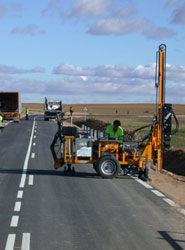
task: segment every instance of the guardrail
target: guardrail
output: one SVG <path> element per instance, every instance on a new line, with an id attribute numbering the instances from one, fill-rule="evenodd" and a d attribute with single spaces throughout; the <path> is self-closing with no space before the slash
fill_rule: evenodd
<path id="1" fill-rule="evenodd" d="M 81 127 L 82 131 L 86 132 L 88 136 L 89 136 L 95 140 L 101 138 L 103 138 L 105 136 L 105 132 L 104 131 L 94 130 L 94 129 L 87 126 L 83 124 L 82 125 L 82 129 Z"/>

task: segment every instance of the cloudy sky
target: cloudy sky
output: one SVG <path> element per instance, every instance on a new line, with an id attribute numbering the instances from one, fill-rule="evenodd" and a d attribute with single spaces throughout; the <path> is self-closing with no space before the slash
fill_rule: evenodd
<path id="1" fill-rule="evenodd" d="M 154 84 L 156 51 L 161 43 L 165 43 L 167 47 L 167 70 L 166 101 L 172 103 L 185 103 L 185 1 L 179 0 L 82 0 L 45 0 L 39 1 L 17 0 L 0 0 L 0 91 L 21 91 L 22 102 L 43 102 L 45 96 L 53 100 L 61 100 L 66 103 L 155 103 L 155 91 Z"/>

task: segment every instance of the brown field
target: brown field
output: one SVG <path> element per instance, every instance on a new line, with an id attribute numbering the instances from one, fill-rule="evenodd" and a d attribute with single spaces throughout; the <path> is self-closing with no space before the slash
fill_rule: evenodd
<path id="1" fill-rule="evenodd" d="M 82 110 L 85 105 L 88 109 L 87 114 L 91 115 L 90 119 L 91 118 L 96 119 L 103 121 L 107 123 L 112 123 L 115 119 L 119 119 L 124 129 L 134 130 L 139 127 L 143 126 L 152 122 L 152 117 L 155 113 L 155 104 L 72 104 L 70 105 L 65 105 L 64 110 L 68 115 L 70 106 L 74 106 L 75 109 L 74 114 L 85 114 Z M 172 137 L 172 147 L 180 149 L 185 149 L 185 104 L 173 104 L 173 108 L 178 118 L 180 126 L 179 132 Z M 44 104 L 30 103 L 25 103 L 21 105 L 23 114 L 27 106 L 32 114 L 39 113 L 43 114 L 44 110 Z M 146 133 L 148 129 L 144 129 L 141 133 Z M 83 117 L 74 118 L 82 121 Z"/>
<path id="2" fill-rule="evenodd" d="M 147 104 L 75 104 L 65 105 L 64 108 L 64 112 L 68 112 L 70 106 L 74 106 L 76 114 L 77 113 L 83 113 L 82 109 L 85 105 L 88 109 L 87 114 L 106 114 L 108 115 L 113 114 L 122 115 L 126 115 L 131 114 L 129 115 L 146 114 L 151 114 L 151 115 L 155 114 L 155 104 L 149 104 L 145 103 Z M 25 108 L 28 107 L 32 113 L 39 112 L 37 113 L 42 113 L 44 109 L 44 104 L 40 103 L 22 103 L 22 109 L 24 113 Z M 180 114 L 185 115 L 185 104 L 175 104 L 174 103 L 173 108 L 176 114 Z"/>

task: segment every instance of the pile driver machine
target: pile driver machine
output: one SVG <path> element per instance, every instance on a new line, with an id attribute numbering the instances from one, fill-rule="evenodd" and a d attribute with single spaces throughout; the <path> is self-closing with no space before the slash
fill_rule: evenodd
<path id="1" fill-rule="evenodd" d="M 155 165 L 157 171 L 161 171 L 163 164 L 163 157 L 164 149 L 170 147 L 171 137 L 178 129 L 178 121 L 172 108 L 172 104 L 165 103 L 165 92 L 166 70 L 166 44 L 161 44 L 156 54 L 156 75 L 155 79 L 156 95 L 156 113 L 153 118 L 152 124 L 137 129 L 134 132 L 138 131 L 150 125 L 150 130 L 148 134 L 139 140 L 135 141 L 123 141 L 121 144 L 118 140 L 109 138 L 103 138 L 95 139 L 83 132 L 78 132 L 77 127 L 63 126 L 63 113 L 61 113 L 57 120 L 58 124 L 58 130 L 54 137 L 53 141 L 50 147 L 53 156 L 55 169 L 62 167 L 68 171 L 74 171 L 74 167 L 70 168 L 74 164 L 92 164 L 97 173 L 104 178 L 115 178 L 122 170 L 125 174 L 130 171 L 138 171 L 139 177 L 146 181 L 149 180 L 149 170 L 152 165 Z M 172 132 L 172 117 L 176 120 L 176 127 Z"/>

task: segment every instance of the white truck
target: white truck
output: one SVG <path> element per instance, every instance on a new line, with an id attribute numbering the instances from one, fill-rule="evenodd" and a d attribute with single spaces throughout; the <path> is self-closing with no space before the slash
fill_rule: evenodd
<path id="1" fill-rule="evenodd" d="M 63 108 L 62 103 L 61 101 L 49 101 L 45 96 L 44 112 L 44 120 L 47 121 L 50 119 L 55 119 L 57 116 L 58 111 L 60 113 L 61 113 Z"/>

